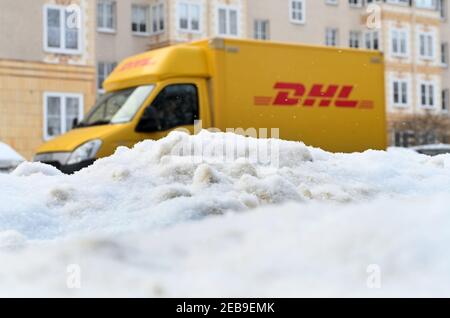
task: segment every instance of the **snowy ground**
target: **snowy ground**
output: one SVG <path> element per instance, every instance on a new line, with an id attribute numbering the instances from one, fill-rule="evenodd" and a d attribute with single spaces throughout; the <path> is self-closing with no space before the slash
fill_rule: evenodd
<path id="1" fill-rule="evenodd" d="M 370 151 L 358 154 L 332 154 L 297 143 L 248 139 L 229 134 L 204 133 L 194 137 L 177 133 L 157 142 L 146 141 L 131 149 L 120 148 L 114 156 L 98 161 L 95 165 L 72 176 L 64 176 L 51 167 L 39 164 L 24 163 L 11 174 L 0 176 L 0 296 L 148 296 L 153 297 L 196 296 L 376 296 L 450 296 L 450 155 L 430 157 L 407 150 L 393 149 L 387 152 Z M 236 143 L 245 158 L 224 159 L 219 152 L 197 156 L 173 153 L 180 148 L 209 148 L 221 149 Z M 247 156 L 256 148 L 269 145 L 278 156 L 276 164 Z M 80 277 L 81 289 L 68 289 L 74 277 Z"/>

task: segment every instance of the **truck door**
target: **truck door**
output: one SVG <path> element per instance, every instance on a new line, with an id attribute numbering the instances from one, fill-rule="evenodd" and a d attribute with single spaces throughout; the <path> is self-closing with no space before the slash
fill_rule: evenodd
<path id="1" fill-rule="evenodd" d="M 151 103 L 144 110 L 136 127 L 136 133 L 148 135 L 143 139 L 147 138 L 158 139 L 166 136 L 170 131 L 182 128 L 189 131 L 190 133 L 194 133 L 194 121 L 204 118 L 206 111 L 205 81 L 196 79 L 192 81 L 174 82 L 168 82 L 160 86 L 160 90 Z"/>

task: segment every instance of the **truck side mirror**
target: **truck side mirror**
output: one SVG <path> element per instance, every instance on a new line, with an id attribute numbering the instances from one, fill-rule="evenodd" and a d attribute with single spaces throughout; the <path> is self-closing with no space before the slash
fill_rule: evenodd
<path id="1" fill-rule="evenodd" d="M 161 127 L 157 116 L 157 112 L 155 108 L 152 106 L 148 106 L 145 110 L 141 118 L 139 123 L 136 128 L 137 133 L 138 132 L 151 132 L 160 131 Z"/>

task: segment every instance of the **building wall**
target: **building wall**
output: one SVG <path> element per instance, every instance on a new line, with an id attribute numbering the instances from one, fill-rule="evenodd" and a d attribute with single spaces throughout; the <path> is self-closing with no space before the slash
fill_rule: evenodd
<path id="1" fill-rule="evenodd" d="M 327 27 L 339 29 L 338 41 L 340 45 L 347 46 L 349 41 L 349 30 L 361 29 L 361 9 L 349 6 L 348 1 L 338 1 L 338 5 L 331 4 L 327 4 L 325 0 L 316 0 L 310 1 L 306 0 L 306 18 L 304 23 L 291 23 L 289 6 L 291 0 L 248 0 L 248 13 L 247 18 L 248 32 L 247 36 L 253 39 L 254 31 L 254 19 L 270 20 L 270 39 L 277 41 L 303 43 L 321 45 L 325 45 L 325 31 Z"/>
<path id="2" fill-rule="evenodd" d="M 96 92 L 95 81 L 95 14 L 95 0 L 0 0 L 0 140 L 9 144 L 25 157 L 30 160 L 37 148 L 44 142 L 44 94 L 49 92 L 66 93 L 75 93 L 82 96 L 84 113 L 95 103 Z M 46 5 L 68 5 L 75 4 L 80 6 L 82 15 L 81 23 L 82 27 L 80 54 L 67 54 L 46 52 L 44 44 L 44 7 Z"/>
<path id="3" fill-rule="evenodd" d="M 450 80 L 450 71 L 441 64 L 441 42 L 450 42 L 450 28 L 448 19 L 443 21 L 438 10 L 431 10 L 408 5 L 390 4 L 386 1 L 377 2 L 378 8 L 380 25 L 370 29 L 368 22 L 374 22 L 370 19 L 375 11 L 367 11 L 367 4 L 355 8 L 346 1 L 338 1 L 334 4 L 327 4 L 327 1 L 304 0 L 305 10 L 305 21 L 301 23 L 295 23 L 291 20 L 290 11 L 290 0 L 248 0 L 248 7 L 252 9 L 248 11 L 247 23 L 249 27 L 248 37 L 255 37 L 255 20 L 269 20 L 269 40 L 294 42 L 321 45 L 325 44 L 325 36 L 327 28 L 336 28 L 338 32 L 337 46 L 349 47 L 350 31 L 360 32 L 362 46 L 366 34 L 375 31 L 379 33 L 379 49 L 385 53 L 386 69 L 386 107 L 390 120 L 399 120 L 403 115 L 432 113 L 447 115 L 448 111 L 442 110 L 441 91 L 449 86 Z M 407 46 L 409 51 L 405 56 L 399 57 L 392 53 L 392 31 L 399 28 L 405 30 L 408 36 Z M 429 60 L 425 60 L 419 56 L 419 33 L 424 32 L 431 32 L 434 36 L 434 57 Z M 422 82 L 433 83 L 435 92 L 434 97 L 436 107 L 426 108 L 421 106 L 420 86 Z M 393 103 L 394 97 L 394 80 L 401 80 L 406 81 L 408 88 L 407 96 L 408 102 L 404 107 Z M 448 1 L 444 0 L 445 5 L 448 13 Z"/>

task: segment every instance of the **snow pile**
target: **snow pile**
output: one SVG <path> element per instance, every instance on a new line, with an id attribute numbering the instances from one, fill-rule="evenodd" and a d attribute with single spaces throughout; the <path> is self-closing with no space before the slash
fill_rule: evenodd
<path id="1" fill-rule="evenodd" d="M 90 167 L 72 176 L 66 176 L 45 165 L 24 163 L 10 175 L 0 175 L 0 295 L 151 296 L 320 296 L 355 295 L 378 296 L 412 295 L 450 295 L 450 254 L 447 247 L 450 243 L 450 198 L 450 155 L 430 157 L 407 150 L 392 149 L 387 152 L 370 151 L 352 154 L 332 154 L 297 143 L 273 140 L 259 140 L 232 135 L 203 132 L 197 137 L 175 132 L 161 141 L 145 141 L 132 149 L 120 148 L 114 156 L 100 160 Z M 82 289 L 67 289 L 67 267 L 74 263 L 81 268 Z M 369 288 L 367 281 L 373 268 L 380 270 L 381 288 Z"/>

